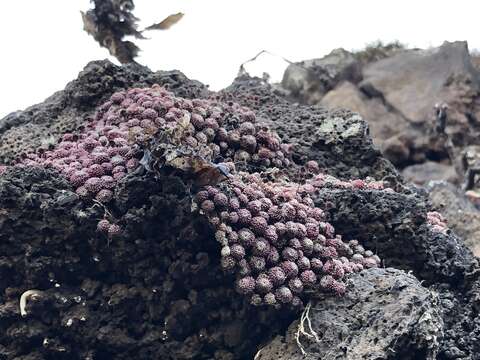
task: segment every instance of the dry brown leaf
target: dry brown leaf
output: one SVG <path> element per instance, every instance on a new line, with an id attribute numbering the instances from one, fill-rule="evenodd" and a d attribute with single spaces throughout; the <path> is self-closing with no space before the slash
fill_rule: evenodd
<path id="1" fill-rule="evenodd" d="M 147 30 L 166 30 L 177 23 L 177 22 L 181 20 L 184 15 L 184 14 L 180 12 L 175 14 L 170 15 L 160 22 L 149 26 L 144 29 L 144 31 Z"/>

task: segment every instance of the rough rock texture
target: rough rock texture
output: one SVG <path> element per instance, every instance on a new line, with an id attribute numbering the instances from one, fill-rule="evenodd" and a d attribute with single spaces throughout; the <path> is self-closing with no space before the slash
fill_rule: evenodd
<path id="1" fill-rule="evenodd" d="M 257 78 L 239 77 L 233 84 L 218 95 L 221 99 L 232 99 L 255 110 L 258 120 L 266 123 L 271 129 L 275 130 L 284 141 L 294 144 L 294 159 L 297 163 L 302 164 L 309 160 L 316 160 L 327 173 L 337 177 L 350 179 L 371 176 L 378 180 L 385 178 L 396 179 L 396 172 L 392 164 L 382 157 L 379 150 L 373 145 L 366 122 L 359 115 L 343 109 L 329 111 L 324 108 L 316 106 L 312 107 L 298 104 L 292 104 L 275 92 L 274 88 Z"/>
<path id="2" fill-rule="evenodd" d="M 344 235 L 348 238 L 358 239 L 367 247 L 375 250 L 384 261 L 385 265 L 413 271 L 419 279 L 426 280 L 431 283 L 442 282 L 457 284 L 465 279 L 465 275 L 477 267 L 477 260 L 463 244 L 463 241 L 455 236 L 432 232 L 426 222 L 426 214 L 429 209 L 426 196 L 420 192 L 408 191 L 404 193 L 386 193 L 373 190 L 360 190 L 355 192 L 339 189 L 333 190 L 321 189 L 314 200 L 316 204 L 322 208 L 326 208 L 330 214 L 330 222 L 337 228 L 341 228 Z"/>
<path id="3" fill-rule="evenodd" d="M 458 188 L 446 182 L 432 182 L 428 184 L 429 197 L 433 206 L 444 215 L 448 222 L 449 227 L 464 240 L 466 245 L 471 249 L 476 256 L 480 256 L 480 212 Z"/>
<path id="4" fill-rule="evenodd" d="M 232 276 L 221 272 L 219 246 L 205 220 L 191 212 L 191 196 L 185 182 L 174 174 L 162 174 L 156 178 L 148 173 L 135 172 L 121 179 L 115 190 L 115 200 L 109 211 L 125 227 L 121 236 L 110 240 L 95 230 L 97 222 L 105 215 L 105 209 L 97 203 L 80 200 L 66 181 L 52 171 L 30 168 L 0 170 L 0 355 L 7 359 L 99 358 L 252 359 L 260 346 L 284 331 L 297 316 L 294 312 L 252 307 L 235 293 Z M 117 67 L 108 62 L 95 62 L 88 65 L 79 78 L 44 103 L 0 119 L 1 161 L 7 162 L 24 151 L 38 148 L 44 130 L 56 143 L 63 129 L 76 129 L 93 113 L 95 106 L 119 88 L 152 83 L 171 84 L 170 89 L 184 97 L 215 97 L 228 101 L 233 100 L 251 108 L 260 120 L 272 127 L 288 142 L 298 144 L 293 150 L 295 165 L 290 170 L 291 179 L 304 179 L 309 175 L 302 172 L 307 160 L 315 159 L 326 173 L 345 179 L 371 177 L 390 181 L 395 190 L 321 188 L 311 197 L 327 212 L 329 221 L 346 240 L 357 239 L 380 256 L 386 265 L 410 271 L 425 285 L 438 292 L 440 303 L 435 306 L 428 296 L 417 306 L 431 309 L 432 319 L 441 314 L 444 326 L 438 332 L 438 346 L 429 347 L 433 342 L 422 329 L 434 329 L 428 325 L 406 327 L 397 340 L 420 356 L 438 352 L 438 359 L 478 359 L 480 336 L 478 313 L 480 294 L 478 261 L 455 234 L 435 231 L 427 221 L 429 208 L 427 192 L 406 186 L 393 167 L 372 144 L 365 121 L 356 114 L 343 110 L 334 111 L 290 103 L 271 87 L 259 80 L 246 77 L 239 78 L 225 91 L 215 94 L 177 72 L 153 73 L 142 67 Z M 20 316 L 19 299 L 24 292 L 33 289 L 42 291 L 27 302 L 25 317 Z M 410 277 L 402 274 L 402 281 L 412 285 L 402 290 L 417 289 L 419 295 L 431 294 Z M 32 133 L 40 135 L 29 144 L 15 143 L 16 137 Z M 342 302 L 324 298 L 330 314 L 335 314 L 334 305 Z M 371 301 L 364 297 L 357 305 L 365 310 Z M 383 329 L 391 329 L 388 319 Z"/>
<path id="5" fill-rule="evenodd" d="M 477 350 L 480 337 L 480 322 L 475 320 L 480 293 L 479 284 L 478 260 L 457 236 L 451 233 L 444 234 L 432 231 L 425 222 L 425 214 L 428 210 L 426 192 L 418 190 L 379 196 L 372 191 L 349 192 L 344 190 L 339 193 L 323 191 L 318 194 L 317 204 L 330 207 L 330 222 L 337 228 L 341 228 L 345 237 L 358 239 L 369 248 L 375 248 L 378 254 L 384 261 L 386 266 L 392 266 L 413 272 L 416 277 L 439 292 L 445 325 L 444 329 L 445 335 L 440 344 L 438 359 L 478 359 Z"/>
<path id="6" fill-rule="evenodd" d="M 386 269 L 371 269 L 351 277 L 347 295 L 339 301 L 334 299 L 320 299 L 312 301 L 311 308 L 308 314 L 313 329 L 309 328 L 308 321 L 304 321 L 304 328 L 310 336 L 297 333 L 300 326 L 299 320 L 292 323 L 285 334 L 277 337 L 260 350 L 257 360 L 292 359 L 373 359 L 435 359 L 439 348 L 439 342 L 442 338 L 443 321 L 437 305 L 439 301 L 437 294 L 423 287 L 415 277 L 398 270 L 388 268 Z M 304 357 L 297 343 L 297 337 L 308 356 Z M 311 336 L 312 330 L 318 334 L 318 342 Z"/>
<path id="7" fill-rule="evenodd" d="M 471 286 L 461 289 L 461 292 L 445 285 L 440 285 L 435 287 L 439 294 L 440 298 L 440 303 L 443 310 L 444 326 L 444 337 L 438 357 L 438 359 L 471 359 L 475 360 L 480 358 L 479 354 L 480 348 L 480 321 L 478 317 L 479 297 L 480 290 L 478 277 L 475 273 L 471 278 L 476 279 L 471 281 Z"/>
<path id="8" fill-rule="evenodd" d="M 178 178 L 154 179 L 150 177 L 128 176 L 116 189 L 115 214 L 125 226 L 126 235 L 111 241 L 95 232 L 96 221 L 104 211 L 95 204 L 88 206 L 79 200 L 68 184 L 49 171 L 33 168 L 7 170 L 0 178 L 0 275 L 0 355 L 9 359 L 58 358 L 81 359 L 88 358 L 147 359 L 236 358 L 251 357 L 258 343 L 269 336 L 270 330 L 288 323 L 289 312 L 280 313 L 252 307 L 234 292 L 233 280 L 221 272 L 216 241 L 204 222 L 190 213 L 191 203 L 183 184 Z M 19 317 L 19 296 L 28 289 L 44 290 L 41 299 L 28 303 L 26 318 Z"/>

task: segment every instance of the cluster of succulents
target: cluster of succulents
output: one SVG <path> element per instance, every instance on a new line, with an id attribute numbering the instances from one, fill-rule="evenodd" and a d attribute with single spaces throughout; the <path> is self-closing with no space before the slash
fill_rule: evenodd
<path id="1" fill-rule="evenodd" d="M 210 161 L 233 161 L 238 164 L 248 164 L 280 167 L 289 166 L 288 146 L 281 144 L 279 136 L 257 123 L 253 112 L 234 103 L 221 104 L 211 100 L 200 99 L 190 100 L 178 97 L 157 85 L 150 88 L 135 88 L 113 94 L 109 100 L 99 107 L 94 118 L 89 121 L 84 130 L 77 134 L 64 134 L 60 142 L 51 150 L 27 154 L 17 162 L 19 166 L 39 166 L 53 168 L 65 176 L 71 183 L 80 197 L 87 199 L 93 199 L 107 205 L 113 198 L 113 190 L 118 180 L 127 174 L 136 170 L 143 153 L 142 148 L 157 134 L 182 129 L 181 143 L 188 145 L 192 150 L 209 148 L 208 157 Z M 111 229 L 106 231 L 106 222 L 99 224 L 100 231 L 116 235 L 118 231 L 116 224 L 110 224 Z"/>
<path id="2" fill-rule="evenodd" d="M 378 181 L 371 179 L 361 180 L 363 179 L 354 179 L 346 181 L 344 180 L 340 180 L 332 176 L 325 174 L 319 173 L 312 178 L 307 180 L 304 186 L 307 189 L 311 187 L 316 189 L 323 188 L 334 188 L 349 189 L 353 190 L 357 189 L 370 190 L 375 190 L 394 191 L 390 188 L 386 188 L 383 181 Z"/>
<path id="3" fill-rule="evenodd" d="M 75 187 L 79 195 L 96 197 L 100 201 L 107 202 L 111 197 L 111 190 L 116 181 L 137 168 L 142 153 L 141 147 L 158 132 L 171 130 L 183 126 L 182 141 L 193 148 L 204 145 L 212 150 L 211 160 L 233 161 L 237 164 L 245 163 L 260 164 L 267 166 L 284 167 L 290 164 L 288 157 L 289 146 L 281 143 L 278 135 L 267 128 L 256 123 L 255 114 L 251 111 L 234 103 L 222 104 L 203 99 L 190 100 L 178 97 L 157 85 L 150 88 L 141 89 L 137 88 L 119 92 L 112 95 L 109 101 L 100 106 L 95 117 L 80 134 L 65 134 L 55 148 L 44 152 L 27 154 L 20 162 L 24 165 L 37 165 L 54 168 L 66 176 Z"/>
<path id="4" fill-rule="evenodd" d="M 341 180 L 329 175 L 321 173 L 318 173 L 306 180 L 301 184 L 296 184 L 295 187 L 302 192 L 310 194 L 315 193 L 315 192 L 324 188 L 333 189 L 347 189 L 352 191 L 359 190 L 374 190 L 388 192 L 393 192 L 394 190 L 385 186 L 384 182 L 371 179 L 361 180 L 363 179 Z"/>
<path id="5" fill-rule="evenodd" d="M 237 278 L 236 291 L 249 297 L 253 305 L 265 304 L 278 306 L 286 304 L 297 306 L 302 305 L 302 296 L 307 289 L 320 288 L 342 295 L 346 289 L 344 279 L 347 274 L 379 265 L 380 259 L 370 251 L 366 250 L 355 240 L 344 242 L 340 235 L 335 235 L 333 226 L 325 221 L 325 213 L 315 206 L 307 191 L 297 184 L 265 183 L 258 174 L 239 173 L 231 176 L 225 181 L 215 186 L 207 186 L 196 194 L 195 201 L 198 207 L 207 217 L 210 223 L 216 230 L 215 237 L 221 244 L 221 264 L 224 271 L 236 273 Z"/>
<path id="6" fill-rule="evenodd" d="M 372 178 L 368 177 L 365 179 L 354 179 L 346 181 L 338 179 L 333 176 L 326 174 L 322 172 L 318 163 L 313 160 L 305 162 L 304 168 L 310 177 L 306 179 L 305 183 L 310 187 L 319 188 L 333 188 L 350 189 L 354 190 L 356 189 L 385 190 L 392 193 L 394 189 L 386 188 L 384 181 L 378 181 Z"/>
<path id="7" fill-rule="evenodd" d="M 252 304 L 285 305 L 300 306 L 306 290 L 318 287 L 339 294 L 346 292 L 344 279 L 347 274 L 378 265 L 381 260 L 370 251 L 366 250 L 355 240 L 344 242 L 325 219 L 324 212 L 315 206 L 309 194 L 325 186 L 353 189 L 383 189 L 383 184 L 375 181 L 354 180 L 347 182 L 320 173 L 318 164 L 312 160 L 305 165 L 312 177 L 300 185 L 286 180 L 267 183 L 256 171 L 268 168 L 285 168 L 290 166 L 290 145 L 282 143 L 276 133 L 257 123 L 253 112 L 232 102 L 220 103 L 214 100 L 181 98 L 158 86 L 143 89 L 135 88 L 113 94 L 110 99 L 99 108 L 84 130 L 77 134 L 66 134 L 52 150 L 28 154 L 18 162 L 18 166 L 41 166 L 56 169 L 68 179 L 80 197 L 86 200 L 95 200 L 106 205 L 112 200 L 116 183 L 127 174 L 136 170 L 147 150 L 158 156 L 158 149 L 167 143 L 180 154 L 202 159 L 202 163 L 225 166 L 231 174 L 222 182 L 213 182 L 198 191 L 194 199 L 215 230 L 216 239 L 221 243 L 221 264 L 223 269 L 237 274 L 237 290 L 250 298 Z M 112 220 L 106 218 L 98 222 L 97 230 L 111 237 L 121 234 L 122 228 Z M 235 173 L 236 167 L 253 173 Z M 183 160 L 172 164 L 184 164 Z"/>
<path id="8" fill-rule="evenodd" d="M 440 233 L 446 234 L 449 229 L 446 223 L 446 219 L 438 212 L 434 211 L 429 211 L 431 212 L 427 212 L 427 223 L 430 227 L 432 231 Z"/>

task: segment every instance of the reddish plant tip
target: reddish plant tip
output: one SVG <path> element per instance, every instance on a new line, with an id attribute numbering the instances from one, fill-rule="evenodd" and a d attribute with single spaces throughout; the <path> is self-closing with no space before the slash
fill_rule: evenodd
<path id="1" fill-rule="evenodd" d="M 317 162 L 313 160 L 311 160 L 307 162 L 306 165 L 307 170 L 313 173 L 314 174 L 316 174 L 320 171 L 319 166 Z"/>
<path id="2" fill-rule="evenodd" d="M 215 204 L 210 200 L 206 200 L 201 203 L 201 209 L 206 212 L 212 212 L 215 208 Z"/>
<path id="3" fill-rule="evenodd" d="M 120 226 L 116 224 L 111 224 L 108 229 L 108 237 L 110 238 L 114 238 L 120 236 L 122 232 L 122 230 Z"/>
<path id="4" fill-rule="evenodd" d="M 279 288 L 275 293 L 276 300 L 281 303 L 286 304 L 290 303 L 293 299 L 293 295 L 291 291 L 288 287 L 283 286 Z"/>
<path id="5" fill-rule="evenodd" d="M 110 190 L 106 189 L 102 189 L 97 193 L 95 197 L 96 199 L 97 200 L 102 203 L 106 203 L 110 202 L 113 198 L 113 192 Z"/>
<path id="6" fill-rule="evenodd" d="M 254 278 L 249 276 L 239 279 L 237 282 L 237 289 L 241 294 L 245 294 L 245 295 L 253 293 L 256 283 Z"/>
<path id="7" fill-rule="evenodd" d="M 108 233 L 110 226 L 111 225 L 109 221 L 104 219 L 105 220 L 100 220 L 97 225 L 97 231 L 101 232 L 102 233 Z"/>
<path id="8" fill-rule="evenodd" d="M 260 294 L 264 294 L 268 293 L 272 290 L 273 286 L 273 285 L 269 278 L 265 276 L 261 276 L 263 277 L 258 277 L 256 281 L 256 291 Z"/>
<path id="9" fill-rule="evenodd" d="M 447 233 L 449 229 L 448 230 L 447 222 L 441 214 L 435 211 L 432 211 L 427 213 L 427 223 L 432 231 L 435 232 L 446 234 Z"/>
<path id="10" fill-rule="evenodd" d="M 214 202 L 216 206 L 223 207 L 227 207 L 229 202 L 228 198 L 225 194 L 219 193 L 214 196 L 213 201 Z"/>

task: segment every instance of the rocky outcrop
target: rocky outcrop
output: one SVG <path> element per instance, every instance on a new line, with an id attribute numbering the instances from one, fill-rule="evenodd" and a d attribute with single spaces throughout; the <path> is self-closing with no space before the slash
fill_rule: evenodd
<path id="1" fill-rule="evenodd" d="M 406 133 L 409 129 L 409 123 L 399 114 L 389 109 L 380 98 L 370 98 L 364 93 L 354 84 L 350 82 L 343 82 L 334 89 L 326 94 L 319 103 L 327 108 L 346 108 L 359 113 L 363 118 L 368 120 L 368 124 L 370 135 L 374 142 L 393 163 L 398 164 L 410 156 L 410 146 L 402 141 L 402 135 Z"/>
<path id="2" fill-rule="evenodd" d="M 478 75 L 471 63 L 467 45 L 465 42 L 445 43 L 440 47 L 426 50 L 412 50 L 403 52 L 391 57 L 366 65 L 362 71 L 363 79 L 358 86 L 371 96 L 381 96 L 385 102 L 404 116 L 407 120 L 416 124 L 426 122 L 430 117 L 434 105 L 438 102 L 454 103 L 469 95 L 465 93 L 465 84 L 474 95 L 479 90 Z M 457 121 L 463 124 L 469 124 L 465 114 L 458 113 L 460 117 Z"/>
<path id="3" fill-rule="evenodd" d="M 412 164 L 449 159 L 444 140 L 439 138 L 434 130 L 436 125 L 433 108 L 436 103 L 445 103 L 449 105 L 447 131 L 453 141 L 456 157 L 466 145 L 477 143 L 480 111 L 479 94 L 480 84 L 478 71 L 473 64 L 465 42 L 445 43 L 441 47 L 424 50 L 417 49 L 393 51 L 379 58 L 365 56 L 366 51 L 343 56 L 357 60 L 357 64 L 361 64 L 361 75 L 355 79 L 343 78 L 330 89 L 322 92 L 321 96 L 314 92 L 315 101 L 309 102 L 331 107 L 344 107 L 361 114 L 369 123 L 372 136 L 387 158 L 401 168 Z M 294 98 L 301 102 L 309 98 L 308 91 L 324 82 L 319 76 L 315 84 L 315 79 L 304 80 L 306 85 Z M 293 87 L 288 81 L 282 81 L 283 85 L 294 95 Z M 315 63 L 322 64 L 322 58 Z M 343 62 L 339 61 L 338 66 L 343 66 Z M 286 71 L 285 78 L 290 73 Z"/>
<path id="4" fill-rule="evenodd" d="M 425 186 L 430 180 L 444 180 L 460 186 L 466 184 L 466 172 L 468 167 L 477 168 L 479 163 L 478 141 L 480 133 L 480 77 L 478 67 L 478 56 L 474 53 L 470 54 L 466 42 L 446 42 L 440 47 L 423 50 L 384 46 L 371 47 L 363 51 L 343 56 L 355 60 L 360 67 L 361 78 L 340 81 L 329 91 L 323 92 L 317 103 L 331 109 L 344 107 L 359 113 L 367 122 L 370 135 L 384 156 L 392 162 L 401 172 L 405 181 Z M 438 123 L 434 109 L 435 104 L 446 104 L 446 135 L 438 133 L 437 128 Z M 468 245 L 474 250 L 477 246 L 474 242 L 480 242 L 475 236 L 465 235 L 464 231 L 453 226 L 461 234 L 466 236 Z M 471 223 L 466 211 L 455 216 L 453 223 Z M 293 98 L 300 102 L 309 96 L 303 93 Z M 311 89 L 315 87 L 315 80 L 311 78 L 306 82 Z M 473 188 L 478 189 L 478 179 L 473 179 Z M 287 91 L 292 90 L 288 82 L 283 83 Z M 477 197 L 476 189 L 470 195 Z M 446 209 L 449 217 L 454 213 Z M 338 67 L 344 63 L 339 61 Z M 315 63 L 321 64 L 321 59 Z"/>
<path id="5" fill-rule="evenodd" d="M 332 299 L 315 299 L 300 320 L 293 321 L 286 333 L 277 337 L 259 351 L 256 360 L 293 359 L 395 359 L 436 359 L 439 349 L 439 344 L 443 336 L 443 323 L 438 306 L 438 295 L 422 286 L 415 277 L 398 270 L 388 268 L 365 271 L 351 278 L 348 294 L 340 300 Z"/>
<path id="6" fill-rule="evenodd" d="M 235 292 L 233 275 L 222 271 L 219 245 L 204 216 L 192 211 L 192 185 L 175 172 L 153 173 L 141 169 L 120 179 L 114 189 L 114 198 L 108 208 L 95 201 L 87 201 L 75 193 L 72 185 L 56 172 L 36 167 L 11 167 L 0 171 L 0 355 L 6 359 L 83 358 L 247 359 L 257 357 L 272 358 L 280 348 L 297 357 L 299 349 L 279 343 L 282 338 L 263 348 L 271 340 L 297 328 L 296 318 L 307 319 L 291 308 L 254 307 Z M 439 231 L 428 222 L 429 202 L 426 192 L 406 185 L 391 164 L 372 143 L 366 122 L 358 115 L 346 110 L 329 111 L 324 108 L 291 103 L 262 80 L 243 76 L 222 92 L 211 93 L 201 84 L 187 79 L 179 72 L 153 73 L 142 67 L 118 67 L 105 61 L 91 63 L 65 90 L 23 112 L 17 112 L 0 121 L 0 139 L 9 145 L 0 149 L 1 162 L 8 163 L 23 152 L 38 149 L 46 133 L 51 139 L 48 144 L 55 144 L 63 132 L 82 128 L 97 106 L 116 89 L 160 83 L 184 98 L 213 98 L 237 102 L 252 109 L 259 121 L 276 130 L 283 140 L 298 145 L 292 149 L 293 166 L 282 172 L 265 171 L 263 177 L 275 180 L 304 181 L 309 178 L 307 160 L 316 160 L 323 172 L 345 179 L 371 177 L 393 187 L 389 191 L 367 188 L 357 181 L 358 188 L 325 186 L 312 192 L 313 203 L 323 209 L 329 221 L 346 240 L 356 239 L 379 255 L 386 266 L 411 271 L 411 275 L 392 269 L 367 270 L 350 278 L 350 291 L 343 300 L 316 290 L 310 293 L 312 306 L 308 315 L 313 330 L 322 335 L 324 341 L 310 343 L 304 333 L 300 343 L 305 350 L 328 359 L 327 346 L 338 356 L 358 352 L 372 358 L 478 358 L 480 325 L 476 318 L 480 293 L 477 260 L 453 231 Z M 118 237 L 110 238 L 95 230 L 107 210 L 125 229 Z M 31 142 L 15 142 L 16 137 L 30 133 L 37 134 Z M 21 312 L 19 301 L 23 294 L 27 301 Z"/>
<path id="7" fill-rule="evenodd" d="M 334 50 L 326 56 L 320 59 L 312 59 L 289 65 L 285 72 L 281 85 L 289 91 L 289 96 L 303 103 L 310 104 L 317 104 L 326 93 L 332 89 L 340 82 L 344 80 L 357 81 L 361 79 L 360 67 L 360 63 L 351 53 L 340 48 Z"/>

